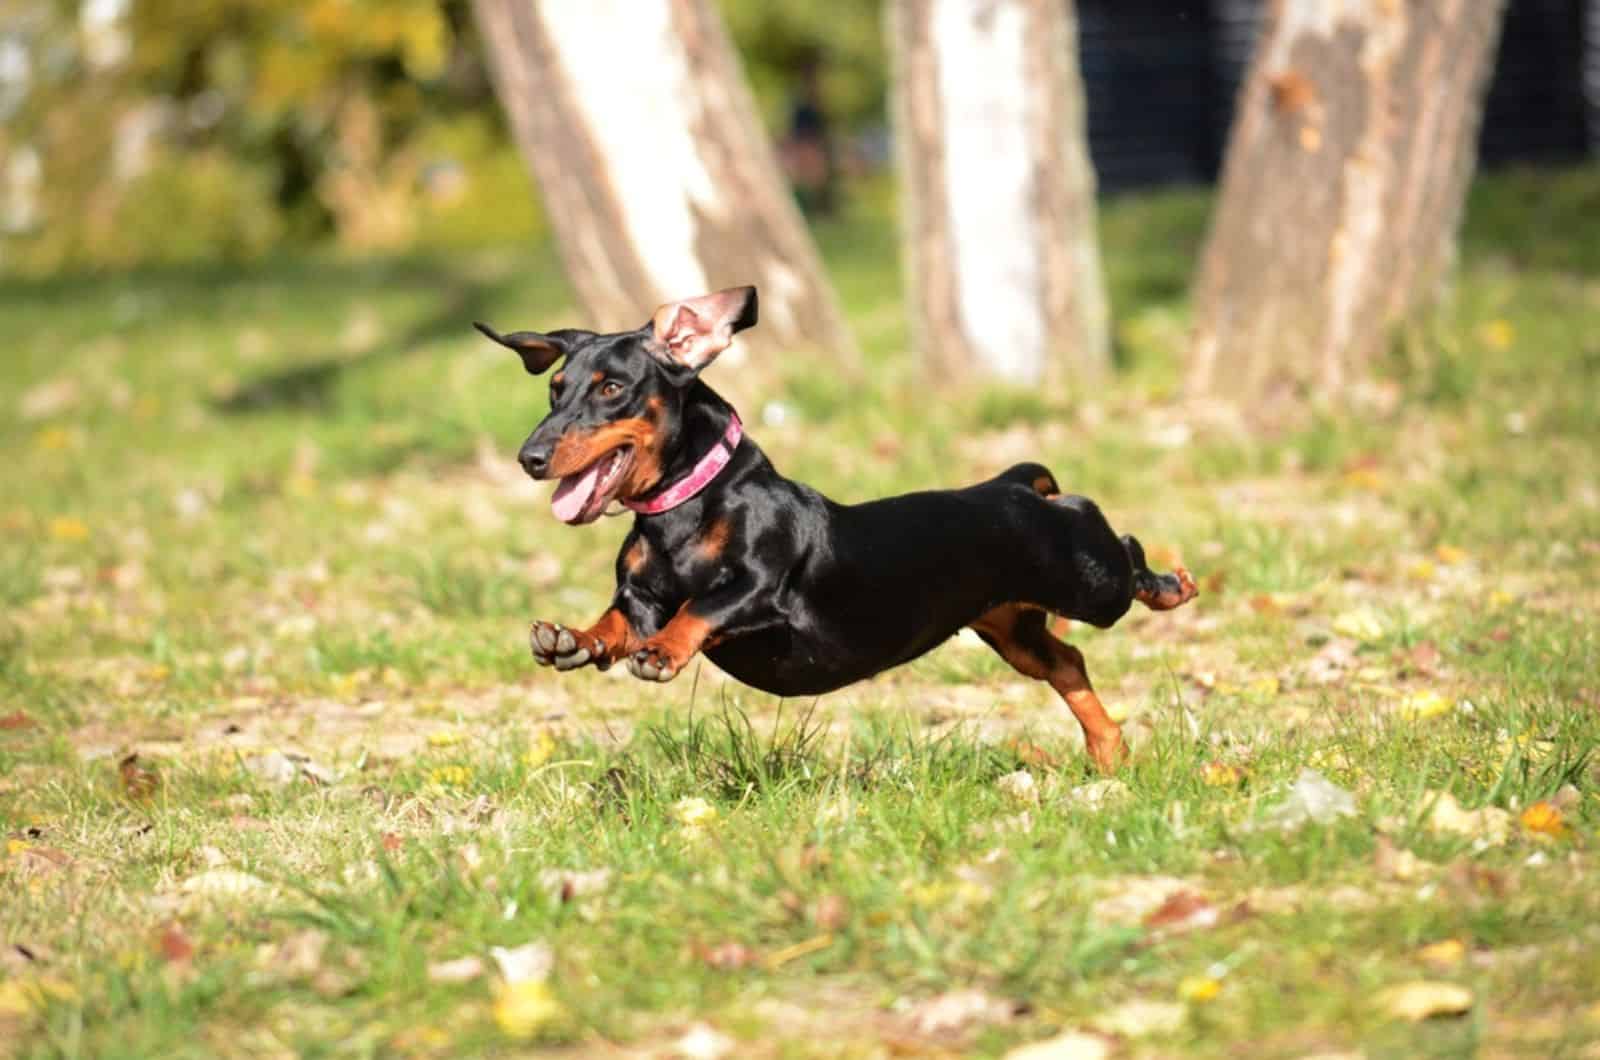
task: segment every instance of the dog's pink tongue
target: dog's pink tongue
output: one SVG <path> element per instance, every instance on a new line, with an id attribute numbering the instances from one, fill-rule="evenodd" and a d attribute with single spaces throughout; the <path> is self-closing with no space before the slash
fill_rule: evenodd
<path id="1" fill-rule="evenodd" d="M 555 515 L 565 523 L 576 523 L 594 494 L 599 478 L 599 464 L 595 463 L 583 472 L 562 478 L 552 497 L 552 508 Z"/>

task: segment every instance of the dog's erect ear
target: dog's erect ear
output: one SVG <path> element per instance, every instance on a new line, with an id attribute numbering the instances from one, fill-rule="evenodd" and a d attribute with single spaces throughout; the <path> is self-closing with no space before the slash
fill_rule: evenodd
<path id="1" fill-rule="evenodd" d="M 651 327 L 653 341 L 648 344 L 651 354 L 671 368 L 697 373 L 731 344 L 733 334 L 757 323 L 757 292 L 754 286 L 742 286 L 663 305 L 653 315 Z"/>
<path id="2" fill-rule="evenodd" d="M 474 327 L 490 339 L 517 352 L 521 357 L 528 373 L 537 375 L 542 373 L 558 360 L 570 352 L 575 340 L 589 333 L 577 330 L 565 329 L 546 334 L 529 331 L 501 334 L 482 322 L 474 322 Z"/>

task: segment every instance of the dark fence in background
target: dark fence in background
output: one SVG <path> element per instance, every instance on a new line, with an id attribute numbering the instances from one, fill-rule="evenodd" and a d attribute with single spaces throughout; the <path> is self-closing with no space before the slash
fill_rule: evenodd
<path id="1" fill-rule="evenodd" d="M 1221 164 L 1234 106 L 1263 17 L 1266 0 L 1078 0 L 1082 70 L 1086 84 L 1090 148 L 1102 189 L 1108 192 L 1173 183 L 1204 183 L 1215 179 Z M 1510 0 L 1486 105 L 1480 140 L 1480 158 L 1485 165 L 1516 162 L 1558 163 L 1600 155 L 1600 0 Z"/>

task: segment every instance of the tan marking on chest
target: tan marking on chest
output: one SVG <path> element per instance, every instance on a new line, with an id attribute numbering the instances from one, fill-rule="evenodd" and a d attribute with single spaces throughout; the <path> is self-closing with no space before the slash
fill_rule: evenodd
<path id="1" fill-rule="evenodd" d="M 731 532 L 730 523 L 725 519 L 717 519 L 710 525 L 695 546 L 696 553 L 703 561 L 712 562 L 719 560 L 726 548 Z"/>

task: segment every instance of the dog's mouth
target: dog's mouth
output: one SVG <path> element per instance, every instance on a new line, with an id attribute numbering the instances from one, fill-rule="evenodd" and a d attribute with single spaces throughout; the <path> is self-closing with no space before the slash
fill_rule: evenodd
<path id="1" fill-rule="evenodd" d="M 577 525 L 589 523 L 600 517 L 621 486 L 632 463 L 633 446 L 622 446 L 606 453 L 580 471 L 562 477 L 552 497 L 552 509 L 555 515 L 565 523 Z"/>

